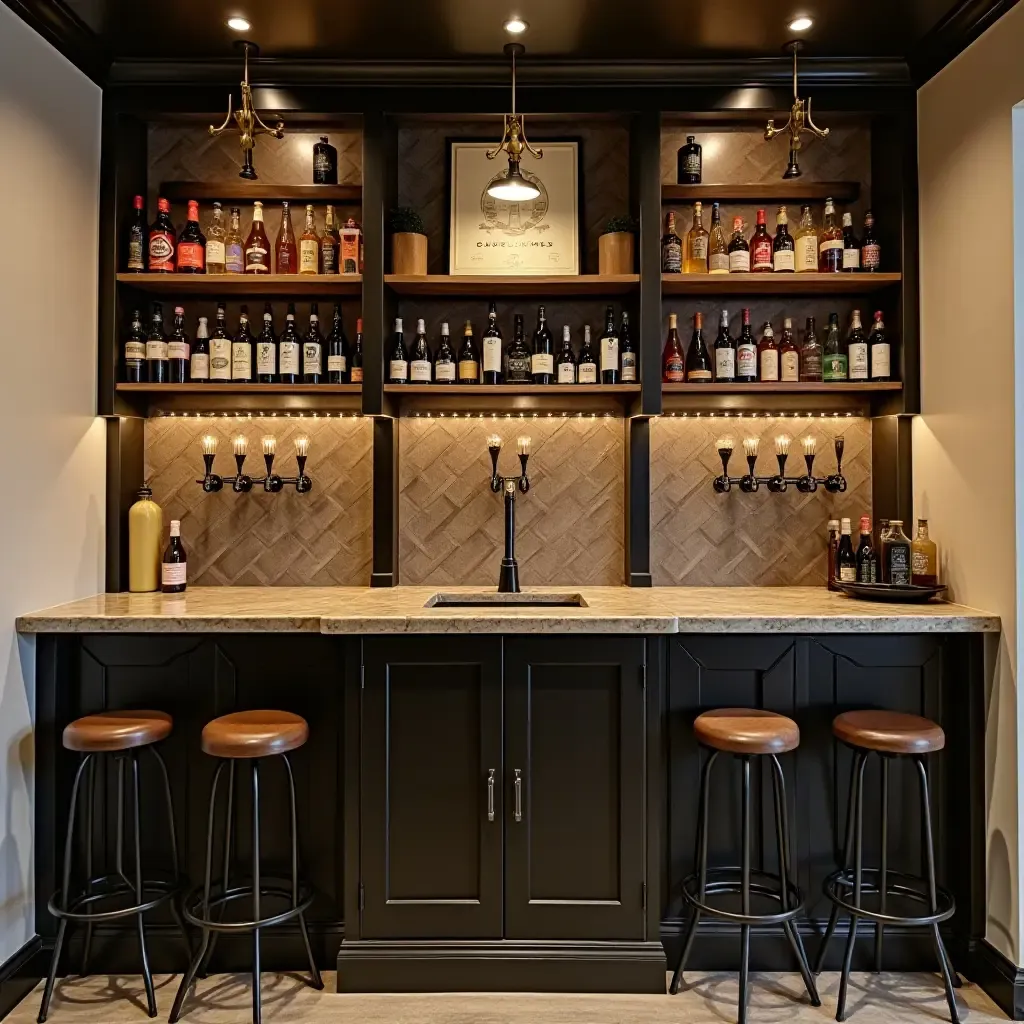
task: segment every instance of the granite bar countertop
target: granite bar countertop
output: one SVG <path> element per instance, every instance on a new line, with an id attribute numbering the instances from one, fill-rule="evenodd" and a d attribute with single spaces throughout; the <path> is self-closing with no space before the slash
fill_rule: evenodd
<path id="1" fill-rule="evenodd" d="M 148 633 L 306 632 L 332 634 L 433 633 L 593 633 L 597 634 L 748 633 L 923 633 L 1000 632 L 998 615 L 951 603 L 894 604 L 859 601 L 820 587 L 713 588 L 529 587 L 525 596 L 543 594 L 582 601 L 578 608 L 503 603 L 511 595 L 498 595 L 488 588 L 402 586 L 394 588 L 356 588 L 196 587 L 181 595 L 143 594 L 102 594 L 18 617 L 16 627 L 22 633 Z M 461 601 L 484 601 L 457 608 L 435 604 L 439 593 Z"/>

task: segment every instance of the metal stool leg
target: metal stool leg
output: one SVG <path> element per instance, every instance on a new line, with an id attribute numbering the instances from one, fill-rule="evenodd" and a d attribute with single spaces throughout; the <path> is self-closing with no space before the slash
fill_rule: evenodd
<path id="1" fill-rule="evenodd" d="M 925 836 L 926 866 L 930 912 L 935 913 L 937 909 L 937 898 L 935 872 L 933 838 L 931 820 L 929 787 L 925 763 L 922 757 L 915 757 L 914 761 L 919 775 Z M 952 1024 L 959 1024 L 959 1019 L 954 990 L 953 974 L 937 923 L 931 925 L 933 939 L 943 980 Z"/>
<path id="2" fill-rule="evenodd" d="M 141 848 L 140 783 L 138 752 L 132 749 L 130 756 L 132 776 L 132 788 L 134 832 L 135 888 L 136 902 L 141 905 L 144 901 L 144 888 L 142 871 Z M 146 945 L 144 914 L 140 912 L 136 915 L 140 948 L 142 972 L 147 996 L 148 1014 L 151 1018 L 157 1015 L 155 994 Z"/>
<path id="3" fill-rule="evenodd" d="M 710 755 L 703 768 L 698 813 L 698 831 L 695 846 L 695 864 L 699 872 L 699 900 L 704 903 L 706 897 L 709 790 L 711 770 L 719 752 L 714 751 Z M 691 913 L 687 933 L 684 939 L 669 989 L 671 995 L 678 994 L 683 972 L 695 937 L 700 916 L 700 911 L 694 908 Z"/>
<path id="4" fill-rule="evenodd" d="M 225 832 L 222 878 L 223 882 L 223 893 L 226 894 L 230 886 L 229 880 L 233 831 L 235 778 L 236 766 L 234 759 L 228 763 L 228 780 L 227 787 L 228 799 Z M 204 956 L 199 966 L 198 977 L 207 978 L 210 964 L 217 944 L 219 933 L 213 930 L 210 934 L 210 940 Z M 219 918 L 221 921 L 226 908 L 226 904 L 221 907 Z"/>
<path id="5" fill-rule="evenodd" d="M 741 837 L 742 852 L 741 857 L 741 913 L 748 916 L 751 912 L 750 899 L 750 872 L 751 868 L 750 843 L 750 756 L 742 756 L 742 804 Z M 746 1024 L 748 999 L 749 979 L 750 924 L 741 924 L 741 951 L 739 975 L 738 1024 Z"/>
<path id="6" fill-rule="evenodd" d="M 65 844 L 61 897 L 61 909 L 66 909 L 70 882 L 71 862 L 76 805 L 83 771 L 93 758 L 93 754 L 85 754 L 82 759 L 77 770 L 72 787 Z M 38 1024 L 43 1024 L 47 1019 L 60 957 L 67 926 L 67 919 L 60 918 L 55 945 L 37 1019 Z"/>
<path id="7" fill-rule="evenodd" d="M 173 877 L 177 883 L 181 879 L 172 794 L 169 781 L 169 775 L 163 758 L 154 746 L 146 747 L 151 753 L 159 766 L 163 783 L 168 819 L 168 824 L 171 847 Z M 174 897 L 170 902 L 171 911 L 181 933 L 186 950 L 186 968 L 190 964 L 192 956 L 191 942 L 180 910 L 180 894 Z"/>
<path id="8" fill-rule="evenodd" d="M 259 758 L 252 760 L 253 844 L 253 921 L 259 921 L 261 915 L 260 902 L 260 821 L 259 798 Z M 252 1014 L 253 1024 L 261 1024 L 261 1002 L 260 979 L 261 972 L 260 951 L 260 931 L 258 927 L 253 929 L 252 998 Z"/>
<path id="9" fill-rule="evenodd" d="M 889 769 L 890 757 L 881 756 L 881 846 L 879 880 L 879 910 L 884 914 L 887 908 L 888 842 Z M 884 927 L 881 921 L 875 923 L 874 967 L 875 973 L 881 973 Z"/>
<path id="10" fill-rule="evenodd" d="M 855 826 L 854 849 L 854 906 L 860 909 L 862 896 L 863 836 L 863 789 L 864 771 L 867 759 L 867 753 L 860 753 L 860 759 L 857 767 L 855 789 Z M 849 929 L 841 976 L 837 1005 L 836 1019 L 839 1023 L 845 1020 L 846 1012 L 845 1008 L 848 984 L 859 918 L 857 914 L 851 914 Z"/>
<path id="11" fill-rule="evenodd" d="M 292 887 L 292 907 L 299 906 L 298 858 L 298 837 L 295 786 L 293 771 L 287 754 L 282 754 L 281 757 L 285 765 L 289 787 L 290 807 Z M 324 984 L 314 958 L 304 913 L 299 913 L 298 919 L 310 967 L 312 987 L 322 991 Z"/>
<path id="12" fill-rule="evenodd" d="M 95 760 L 90 762 L 88 774 L 85 828 L 86 832 L 86 894 L 90 895 L 92 891 L 92 885 L 94 865 L 94 829 L 96 790 L 95 770 L 96 764 Z M 86 924 L 80 973 L 84 978 L 88 973 L 88 966 L 90 957 L 93 934 L 93 923 L 90 919 Z"/>

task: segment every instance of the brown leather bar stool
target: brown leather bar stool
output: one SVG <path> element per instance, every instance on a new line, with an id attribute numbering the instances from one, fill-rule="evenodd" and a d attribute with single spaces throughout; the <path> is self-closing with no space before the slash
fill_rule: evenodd
<path id="1" fill-rule="evenodd" d="M 172 733 L 172 717 L 162 711 L 108 711 L 79 718 L 68 725 L 63 732 L 63 747 L 81 754 L 72 786 L 64 851 L 62 886 L 49 900 L 49 912 L 60 921 L 38 1016 L 39 1023 L 46 1022 L 68 922 L 86 924 L 81 971 L 86 974 L 94 925 L 135 915 L 150 1018 L 158 1015 L 146 944 L 144 913 L 168 902 L 180 927 L 190 958 L 192 954 L 176 902 L 182 887 L 179 869 L 172 798 L 166 766 L 155 745 Z M 170 878 L 144 877 L 141 856 L 139 751 L 148 750 L 161 770 L 167 813 L 172 866 Z M 97 789 L 95 767 L 102 756 L 114 754 L 117 772 L 115 871 L 95 878 L 93 874 L 93 827 Z M 80 788 L 88 767 L 85 824 L 85 882 L 83 890 L 71 893 L 72 856 Z M 130 880 L 124 868 L 125 767 L 130 768 L 133 829 L 134 877 Z M 104 904 L 114 904 L 110 910 L 96 909 Z"/>
<path id="2" fill-rule="evenodd" d="M 793 921 L 803 910 L 802 893 L 790 879 L 791 872 L 785 782 L 778 755 L 794 750 L 799 744 L 798 724 L 783 715 L 755 709 L 726 708 L 704 712 L 694 722 L 694 732 L 699 744 L 710 752 L 702 771 L 694 872 L 682 882 L 682 896 L 691 909 L 688 929 L 669 990 L 676 995 L 702 913 L 739 925 L 741 932 L 738 1021 L 745 1024 L 747 1017 L 750 942 L 750 926 L 780 924 L 793 948 L 812 1006 L 821 1005 L 802 942 Z M 741 865 L 737 867 L 708 868 L 708 828 L 711 770 L 721 753 L 733 754 L 742 767 Z M 772 772 L 779 875 L 751 868 L 751 760 L 756 757 L 767 757 Z M 738 913 L 710 903 L 710 898 L 739 895 L 741 908 Z M 779 904 L 776 912 L 752 913 L 752 896 L 770 904 Z"/>
<path id="3" fill-rule="evenodd" d="M 875 922 L 874 969 L 881 972 L 883 932 L 885 925 L 930 927 L 952 1022 L 958 1024 L 959 1018 L 953 989 L 961 985 L 941 938 L 938 925 L 955 914 L 955 901 L 949 892 L 936 886 L 928 776 L 923 756 L 943 749 L 946 740 L 942 728 L 927 718 L 891 711 L 867 710 L 844 712 L 833 721 L 834 737 L 854 750 L 842 867 L 827 878 L 823 890 L 834 905 L 818 955 L 814 973 L 819 973 L 842 909 L 851 915 L 839 989 L 836 1020 L 844 1021 L 848 982 L 859 919 Z M 918 774 L 925 841 L 925 878 L 888 869 L 888 827 L 889 767 L 898 758 L 912 758 Z M 878 754 L 881 762 L 881 844 L 879 868 L 863 867 L 863 808 L 865 767 L 870 754 Z M 892 899 L 925 906 L 928 912 L 909 916 L 888 913 L 888 902 Z M 872 906 L 865 906 L 864 896 L 873 897 Z"/>
<path id="4" fill-rule="evenodd" d="M 204 885 L 191 891 L 185 901 L 184 912 L 188 922 L 202 929 L 202 940 L 180 984 L 169 1019 L 171 1024 L 179 1020 L 186 994 L 197 976 L 204 975 L 218 933 L 253 933 L 252 983 L 253 987 L 252 1017 L 254 1024 L 261 1024 L 260 960 L 260 930 L 298 918 L 311 970 L 313 988 L 323 989 L 323 983 L 313 956 L 304 914 L 314 898 L 312 889 L 299 881 L 297 823 L 294 778 L 288 754 L 306 744 L 309 733 L 307 722 L 298 715 L 280 711 L 244 711 L 223 716 L 208 723 L 202 733 L 202 751 L 220 760 L 211 785 Z M 267 757 L 278 757 L 286 768 L 290 799 L 291 889 L 265 884 L 260 871 L 260 764 Z M 252 884 L 230 886 L 233 803 L 237 761 L 248 760 L 251 766 L 252 818 Z M 214 825 L 219 780 L 225 768 L 229 770 L 222 877 L 215 883 L 212 878 Z M 224 911 L 228 903 L 251 899 L 253 919 L 241 921 L 225 921 Z M 264 902 L 280 903 L 283 909 L 265 914 Z"/>

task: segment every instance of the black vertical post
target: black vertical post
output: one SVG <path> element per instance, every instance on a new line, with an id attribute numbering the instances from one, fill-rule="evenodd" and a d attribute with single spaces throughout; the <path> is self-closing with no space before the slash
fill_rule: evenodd
<path id="1" fill-rule="evenodd" d="M 911 529 L 913 512 L 912 451 L 911 431 L 913 417 L 906 415 L 877 416 L 872 422 L 872 509 L 875 518 L 901 519 L 907 532 Z"/>

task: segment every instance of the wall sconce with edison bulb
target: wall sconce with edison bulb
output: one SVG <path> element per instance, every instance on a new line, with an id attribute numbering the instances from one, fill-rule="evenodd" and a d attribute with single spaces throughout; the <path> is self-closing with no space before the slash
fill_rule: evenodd
<path id="1" fill-rule="evenodd" d="M 295 477 L 282 477 L 274 472 L 274 464 L 277 452 L 277 439 L 271 435 L 261 438 L 261 446 L 267 474 L 261 478 L 252 478 L 243 471 L 248 452 L 248 439 L 243 435 L 236 436 L 231 443 L 236 466 L 235 475 L 223 478 L 212 472 L 218 446 L 218 439 L 212 435 L 205 435 L 201 440 L 205 471 L 203 479 L 197 481 L 206 493 L 214 493 L 220 491 L 225 483 L 229 483 L 235 493 L 249 493 L 255 484 L 262 484 L 264 492 L 273 494 L 280 493 L 286 485 L 293 485 L 299 494 L 309 493 L 312 489 L 312 481 L 305 471 L 310 443 L 306 436 L 295 438 L 294 445 L 298 473 Z"/>
<path id="2" fill-rule="evenodd" d="M 722 464 L 722 474 L 713 480 L 713 490 L 720 494 L 728 493 L 733 485 L 738 485 L 742 493 L 757 493 L 761 484 L 766 484 L 770 493 L 785 493 L 790 485 L 794 485 L 801 494 L 813 493 L 822 485 L 830 494 L 846 492 L 847 482 L 842 473 L 842 461 L 845 443 L 842 436 L 836 437 L 834 443 L 837 466 L 835 473 L 823 478 L 816 478 L 813 473 L 816 450 L 816 440 L 812 436 L 804 437 L 801 442 L 805 461 L 806 473 L 799 477 L 786 476 L 785 472 L 791 440 L 787 435 L 781 435 L 775 438 L 775 451 L 778 468 L 777 473 L 771 476 L 757 476 L 755 472 L 759 449 L 759 438 L 753 437 L 744 439 L 743 444 L 748 470 L 742 477 L 731 477 L 728 471 L 729 463 L 734 450 L 734 443 L 731 437 L 718 438 L 716 445 Z"/>

